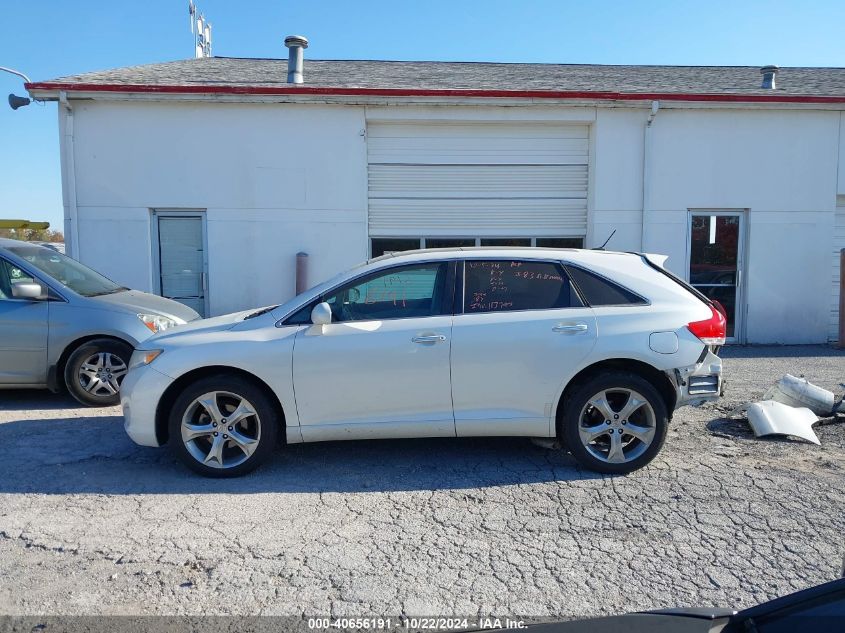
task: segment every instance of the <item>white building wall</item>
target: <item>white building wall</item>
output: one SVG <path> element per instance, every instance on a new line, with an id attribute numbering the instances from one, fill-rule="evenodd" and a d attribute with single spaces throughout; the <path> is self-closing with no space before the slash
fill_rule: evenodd
<path id="1" fill-rule="evenodd" d="M 311 253 L 309 281 L 316 283 L 365 258 L 367 251 L 367 181 L 365 128 L 368 120 L 586 121 L 591 127 L 591 149 L 588 247 L 602 243 L 614 228 L 617 232 L 608 248 L 669 254 L 668 268 L 686 278 L 688 209 L 747 210 L 746 330 L 748 343 L 824 342 L 829 322 L 831 233 L 837 194 L 845 195 L 845 149 L 841 148 L 839 111 L 680 108 L 664 106 L 652 124 L 645 232 L 642 228 L 644 127 L 649 108 L 488 107 L 352 106 L 178 102 L 75 102 L 74 135 L 81 260 L 131 287 L 152 290 L 151 209 L 205 209 L 207 214 L 211 315 L 288 299 L 294 292 L 294 256 L 299 250 Z"/>
<path id="2" fill-rule="evenodd" d="M 205 209 L 207 216 L 210 313 L 216 314 L 285 300 L 294 294 L 294 260 L 298 250 L 310 253 L 309 281 L 316 283 L 361 260 L 366 252 L 366 152 L 363 108 L 318 105 L 127 102 L 78 102 L 74 103 L 76 176 L 81 260 L 113 277 L 119 283 L 148 291 L 154 288 L 151 245 L 151 209 Z"/>
<path id="3" fill-rule="evenodd" d="M 661 109 L 653 125 L 652 176 L 644 249 L 669 254 L 668 268 L 685 277 L 688 209 L 747 210 L 749 248 L 746 254 L 746 340 L 750 343 L 823 343 L 829 315 L 831 230 L 836 201 L 839 115 L 838 111 Z"/>
<path id="4" fill-rule="evenodd" d="M 641 246 L 644 126 L 650 109 L 597 109 L 593 133 L 595 141 L 593 178 L 592 243 L 588 247 L 602 244 L 612 232 L 617 230 L 606 248 L 623 251 L 639 251 Z"/>
<path id="5" fill-rule="evenodd" d="M 837 180 L 837 195 L 845 195 L 845 112 L 839 112 L 839 128 L 838 132 L 839 150 L 839 154 Z"/>

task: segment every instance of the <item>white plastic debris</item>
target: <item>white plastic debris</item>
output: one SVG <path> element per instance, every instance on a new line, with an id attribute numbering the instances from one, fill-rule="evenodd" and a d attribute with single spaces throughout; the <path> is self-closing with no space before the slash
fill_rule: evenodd
<path id="1" fill-rule="evenodd" d="M 764 400 L 771 400 L 794 407 L 806 407 L 816 414 L 823 417 L 831 416 L 834 412 L 835 400 L 834 394 L 811 383 L 805 379 L 786 374 L 772 387 L 763 395 Z"/>
<path id="2" fill-rule="evenodd" d="M 755 436 L 782 435 L 797 437 L 819 445 L 820 441 L 811 426 L 820 419 L 807 407 L 794 407 L 775 400 L 766 400 L 749 405 L 747 413 L 748 419 Z"/>

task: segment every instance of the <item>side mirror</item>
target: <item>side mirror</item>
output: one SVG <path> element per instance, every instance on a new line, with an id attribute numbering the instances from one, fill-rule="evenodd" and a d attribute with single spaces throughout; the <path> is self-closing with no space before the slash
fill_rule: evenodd
<path id="1" fill-rule="evenodd" d="M 314 307 L 311 312 L 311 320 L 314 325 L 326 325 L 331 323 L 332 319 L 332 313 L 330 305 L 325 302 L 321 302 Z"/>
<path id="2" fill-rule="evenodd" d="M 41 299 L 44 294 L 44 290 L 40 284 L 36 283 L 14 283 L 12 286 L 12 294 L 13 298 L 30 299 L 36 300 Z"/>

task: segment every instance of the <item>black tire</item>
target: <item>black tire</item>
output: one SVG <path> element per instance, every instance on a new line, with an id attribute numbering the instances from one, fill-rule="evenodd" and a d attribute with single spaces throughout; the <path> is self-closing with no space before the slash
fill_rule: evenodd
<path id="1" fill-rule="evenodd" d="M 606 474 L 625 474 L 646 466 L 660 451 L 666 439 L 669 420 L 666 404 L 658 391 L 648 380 L 637 374 L 621 371 L 614 371 L 595 376 L 578 386 L 566 399 L 558 431 L 566 446 L 579 463 L 587 469 Z M 630 400 L 621 400 L 627 393 L 629 399 L 635 394 L 642 397 L 645 402 L 631 416 L 631 421 L 618 418 Z M 610 415 L 603 415 L 600 409 L 589 404 L 601 392 L 607 393 L 606 401 L 610 406 L 606 411 Z M 611 452 L 615 453 L 613 433 L 617 433 L 624 461 L 614 463 L 610 461 Z M 626 433 L 634 428 L 642 439 Z M 606 424 L 601 417 L 610 417 L 610 425 Z M 583 438 L 593 436 L 591 441 Z"/>
<path id="2" fill-rule="evenodd" d="M 263 388 L 240 376 L 221 374 L 201 379 L 190 385 L 177 397 L 169 414 L 169 442 L 175 454 L 183 463 L 196 472 L 208 477 L 222 478 L 239 476 L 254 470 L 270 456 L 277 443 L 279 432 L 279 422 L 276 410 L 269 396 Z M 208 431 L 187 440 L 183 434 L 183 419 L 198 430 L 208 427 Z M 236 412 L 244 402 L 254 414 L 241 416 L 233 426 L 227 416 Z M 218 393 L 213 399 L 218 412 L 213 415 L 207 404 L 198 404 L 198 399 L 210 393 Z M 215 454 L 215 442 L 219 443 L 218 458 Z M 200 460 L 204 454 L 207 460 Z"/>
<path id="3" fill-rule="evenodd" d="M 82 405 L 101 407 L 114 406 L 120 403 L 119 389 L 127 370 L 132 350 L 130 345 L 113 339 L 101 338 L 85 342 L 72 352 L 65 363 L 64 380 L 68 392 Z M 97 359 L 92 364 L 91 359 Z"/>

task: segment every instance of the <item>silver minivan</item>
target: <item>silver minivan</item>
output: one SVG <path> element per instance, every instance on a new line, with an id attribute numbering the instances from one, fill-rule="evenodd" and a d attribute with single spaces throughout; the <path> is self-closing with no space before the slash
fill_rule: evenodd
<path id="1" fill-rule="evenodd" d="M 65 388 L 80 403 L 93 406 L 111 406 L 119 403 L 119 391 L 132 351 L 139 343 L 155 333 L 199 318 L 198 313 L 179 302 L 120 286 L 90 268 L 50 248 L 11 239 L 0 239 L 0 389 L 27 388 L 48 388 L 55 391 Z"/>

